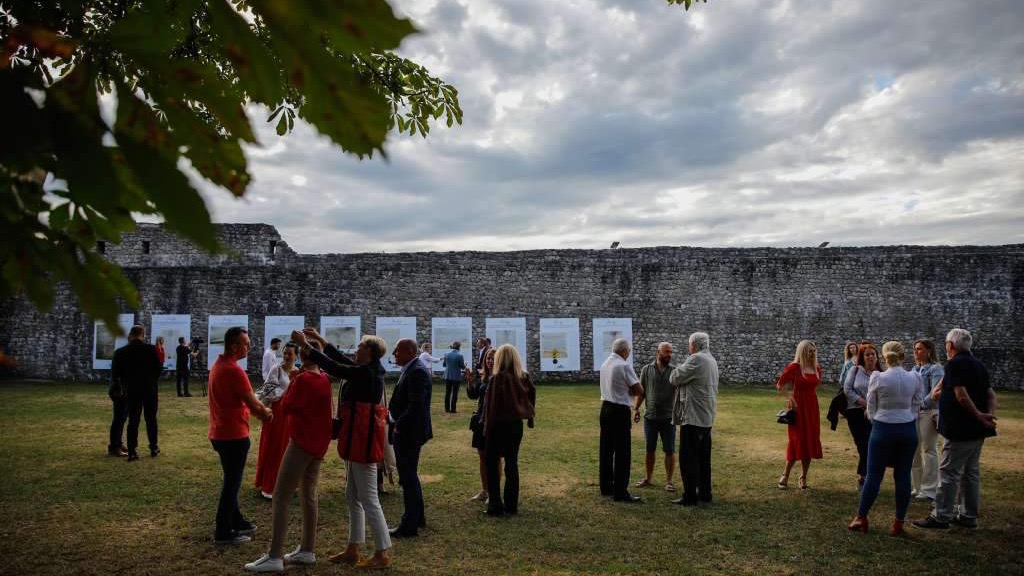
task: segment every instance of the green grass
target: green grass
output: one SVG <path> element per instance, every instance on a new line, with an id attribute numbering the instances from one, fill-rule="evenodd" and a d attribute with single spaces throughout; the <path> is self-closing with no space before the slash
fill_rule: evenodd
<path id="1" fill-rule="evenodd" d="M 477 459 L 466 424 L 473 404 L 463 396 L 458 416 L 443 414 L 442 395 L 435 385 L 434 440 L 425 446 L 421 466 L 429 526 L 417 540 L 395 540 L 393 574 L 910 574 L 1022 574 L 1024 557 L 1018 539 L 1022 536 L 1024 394 L 1000 393 L 1000 436 L 987 442 L 982 457 L 982 512 L 979 531 L 927 532 L 913 528 L 907 538 L 893 539 L 885 534 L 894 508 L 891 478 L 887 478 L 872 514 L 871 534 L 850 534 L 844 527 L 856 508 L 855 449 L 842 421 L 837 432 L 822 429 L 825 458 L 812 464 L 809 491 L 776 489 L 787 436 L 773 416 L 782 403 L 773 391 L 745 388 L 722 389 L 714 435 L 714 505 L 682 509 L 667 502 L 672 496 L 659 487 L 634 491 L 645 498 L 640 505 L 614 504 L 597 495 L 598 392 L 596 385 L 539 387 L 537 427 L 526 432 L 521 451 L 522 494 L 519 517 L 493 520 L 468 498 L 479 489 Z M 104 386 L 5 383 L 0 388 L 0 419 L 7 431 L 0 445 L 0 574 L 242 574 L 242 564 L 261 555 L 269 541 L 270 509 L 252 486 L 259 426 L 256 422 L 241 503 L 243 511 L 261 527 L 252 545 L 220 548 L 212 543 L 213 518 L 220 482 L 220 466 L 206 438 L 206 399 L 178 399 L 165 384 L 160 402 L 161 457 L 130 463 L 104 455 L 110 408 Z M 334 574 L 352 571 L 322 561 L 344 547 L 348 535 L 343 466 L 332 447 L 322 469 L 317 550 L 322 564 L 292 573 Z M 633 426 L 633 482 L 643 476 L 642 428 Z M 402 509 L 399 492 L 381 497 L 387 519 L 395 525 Z M 299 510 L 294 500 L 287 547 L 298 543 Z M 924 517 L 928 506 L 914 502 L 909 517 Z M 664 483 L 660 454 L 654 481 Z M 821 405 L 826 408 L 830 391 L 822 390 Z"/>

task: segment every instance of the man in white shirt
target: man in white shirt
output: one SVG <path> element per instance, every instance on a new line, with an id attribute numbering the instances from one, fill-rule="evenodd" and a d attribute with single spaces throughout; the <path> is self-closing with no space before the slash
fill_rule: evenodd
<path id="1" fill-rule="evenodd" d="M 631 495 L 628 490 L 631 460 L 630 411 L 633 396 L 644 396 L 640 380 L 628 359 L 630 354 L 630 342 L 620 338 L 612 343 L 612 352 L 602 365 L 600 371 L 600 386 L 602 402 L 600 417 L 600 450 L 599 469 L 600 489 L 603 496 L 612 496 L 614 501 L 627 502 L 640 502 L 640 497 Z"/>
<path id="2" fill-rule="evenodd" d="M 270 345 L 264 352 L 262 363 L 262 371 L 263 381 L 266 382 L 272 369 L 278 362 L 276 352 L 280 347 L 281 343 L 281 339 L 276 337 L 271 340 Z"/>

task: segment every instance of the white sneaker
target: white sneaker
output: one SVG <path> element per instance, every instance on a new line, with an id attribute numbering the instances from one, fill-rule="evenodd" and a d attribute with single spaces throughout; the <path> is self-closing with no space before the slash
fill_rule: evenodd
<path id="1" fill-rule="evenodd" d="M 285 554 L 283 558 L 285 563 L 308 565 L 312 565 L 316 563 L 316 558 L 314 553 L 310 551 L 303 551 L 300 544 L 293 552 Z"/>
<path id="2" fill-rule="evenodd" d="M 272 493 L 268 493 L 264 491 L 260 492 L 261 497 L 268 500 L 272 500 L 273 495 Z"/>
<path id="3" fill-rule="evenodd" d="M 264 554 L 261 558 L 253 562 L 245 564 L 245 570 L 255 572 L 284 572 L 284 563 L 282 559 L 278 558 L 271 558 L 268 554 Z"/>

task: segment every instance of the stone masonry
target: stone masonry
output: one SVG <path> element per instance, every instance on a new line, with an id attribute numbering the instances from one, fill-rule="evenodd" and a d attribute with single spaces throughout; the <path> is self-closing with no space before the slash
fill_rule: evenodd
<path id="1" fill-rule="evenodd" d="M 903 246 L 848 248 L 713 248 L 661 247 L 609 250 L 543 250 L 512 252 L 383 253 L 303 255 L 291 250 L 271 225 L 233 224 L 218 227 L 226 254 L 208 255 L 156 225 L 142 225 L 119 245 L 105 244 L 103 254 L 123 266 L 140 291 L 141 308 L 130 311 L 148 328 L 150 314 L 192 314 L 192 334 L 205 336 L 209 314 L 248 314 L 253 347 L 249 360 L 249 372 L 257 374 L 263 345 L 263 318 L 268 315 L 305 315 L 308 325 L 318 325 L 320 315 L 360 315 L 364 333 L 373 333 L 376 316 L 417 316 L 420 341 L 429 339 L 431 317 L 472 316 L 475 337 L 482 336 L 486 317 L 526 317 L 529 367 L 534 376 L 546 380 L 591 379 L 591 318 L 632 317 L 637 367 L 651 360 L 658 341 L 674 342 L 681 362 L 689 332 L 707 331 L 724 380 L 735 383 L 769 384 L 791 359 L 799 339 L 815 340 L 828 381 L 836 379 L 845 340 L 904 341 L 926 336 L 940 343 L 950 327 L 966 327 L 975 335 L 975 352 L 989 367 L 995 386 L 1020 390 L 1024 373 L 1024 245 L 935 247 Z M 24 298 L 0 303 L 0 348 L 17 359 L 16 377 L 94 380 L 107 376 L 91 369 L 93 321 L 82 312 L 66 287 L 59 287 L 52 312 L 39 314 Z M 576 317 L 580 319 L 582 372 L 542 373 L 538 372 L 539 318 Z"/>

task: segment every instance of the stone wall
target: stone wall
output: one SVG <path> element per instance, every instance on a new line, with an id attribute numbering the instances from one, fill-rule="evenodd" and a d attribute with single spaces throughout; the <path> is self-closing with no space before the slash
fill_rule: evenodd
<path id="1" fill-rule="evenodd" d="M 926 337 L 939 341 L 954 325 L 970 329 L 975 337 L 975 351 L 991 369 L 994 383 L 1002 388 L 1021 388 L 1024 371 L 1024 328 L 1021 323 L 1024 280 L 1024 245 L 999 246 L 754 249 L 719 249 L 672 247 L 607 250 L 301 255 L 290 250 L 273 227 L 264 225 L 221 225 L 221 238 L 232 251 L 227 255 L 206 256 L 157 226 L 148 225 L 126 238 L 120 246 L 106 246 L 106 256 L 122 265 L 139 289 L 142 303 L 136 318 L 148 327 L 150 314 L 192 314 L 192 333 L 204 335 L 209 314 L 248 314 L 254 344 L 249 371 L 259 366 L 265 315 L 305 315 L 308 324 L 317 325 L 321 315 L 361 315 L 364 333 L 373 333 L 376 316 L 417 316 L 420 340 L 429 339 L 431 317 L 472 316 L 475 336 L 483 335 L 485 317 L 526 317 L 529 369 L 542 379 L 591 379 L 591 319 L 597 317 L 632 317 L 637 365 L 651 361 L 655 345 L 663 339 L 675 343 L 681 361 L 687 334 L 699 330 L 708 332 L 725 381 L 768 384 L 792 357 L 796 343 L 805 337 L 816 340 L 827 380 L 835 380 L 845 339 L 904 340 Z M 53 311 L 42 315 L 21 299 L 0 304 L 0 347 L 18 359 L 18 376 L 87 379 L 104 378 L 91 369 L 92 323 L 62 286 Z M 538 373 L 538 319 L 545 317 L 575 317 L 581 320 L 581 373 Z"/>

